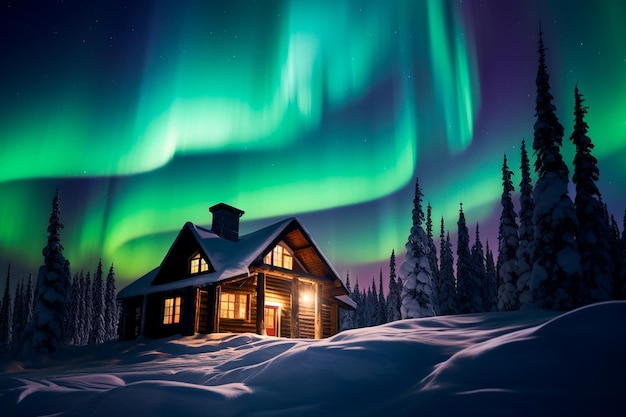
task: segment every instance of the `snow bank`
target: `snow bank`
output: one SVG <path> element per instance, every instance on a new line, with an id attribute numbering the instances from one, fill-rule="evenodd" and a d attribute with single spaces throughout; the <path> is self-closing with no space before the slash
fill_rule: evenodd
<path id="1" fill-rule="evenodd" d="M 422 416 L 581 415 L 623 415 L 625 406 L 620 398 L 626 390 L 626 302 L 614 302 L 589 306 L 557 317 L 553 312 L 535 311 L 478 314 L 404 320 L 380 326 L 346 331 L 328 339 L 317 341 L 271 338 L 248 334 L 237 335 L 225 334 L 113 343 L 89 347 L 63 349 L 47 363 L 5 363 L 0 381 L 0 408 L 3 416 L 57 415 L 62 416 L 149 416 L 174 414 L 180 416 L 331 416 L 418 415 Z"/>

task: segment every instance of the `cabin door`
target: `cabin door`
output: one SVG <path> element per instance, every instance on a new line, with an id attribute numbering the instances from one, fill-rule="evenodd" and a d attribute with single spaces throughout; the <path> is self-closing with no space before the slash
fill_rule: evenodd
<path id="1" fill-rule="evenodd" d="M 270 306 L 266 305 L 264 309 L 264 318 L 266 334 L 268 336 L 278 336 L 278 306 Z"/>

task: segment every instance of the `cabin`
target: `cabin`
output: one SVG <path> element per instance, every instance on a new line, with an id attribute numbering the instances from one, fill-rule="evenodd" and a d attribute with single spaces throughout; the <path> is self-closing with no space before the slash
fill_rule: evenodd
<path id="1" fill-rule="evenodd" d="M 262 335 L 292 338 L 324 338 L 338 333 L 340 309 L 354 310 L 356 306 L 335 270 L 316 244 L 310 234 L 296 218 L 289 218 L 243 236 L 239 236 L 239 219 L 245 212 L 222 202 L 209 208 L 213 217 L 211 230 L 188 222 L 184 224 L 160 265 L 120 291 L 117 298 L 121 301 L 120 340 L 131 340 L 140 335 L 150 338 L 159 338 L 177 334 L 188 335 L 227 332 L 250 332 Z"/>

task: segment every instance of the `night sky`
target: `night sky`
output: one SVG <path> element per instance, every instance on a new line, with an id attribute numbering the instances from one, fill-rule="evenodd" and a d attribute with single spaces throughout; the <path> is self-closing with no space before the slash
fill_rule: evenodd
<path id="1" fill-rule="evenodd" d="M 10 262 L 14 282 L 39 269 L 54 190 L 60 188 L 64 252 L 74 272 L 95 270 L 100 256 L 105 266 L 115 265 L 119 288 L 158 265 L 186 220 L 210 227 L 209 207 L 222 201 L 245 211 L 240 232 L 247 233 L 286 217 L 298 217 L 339 272 L 368 285 L 382 267 L 386 278 L 391 250 L 402 253 L 409 233 L 415 177 L 419 177 L 426 201 L 432 204 L 436 237 L 442 215 L 454 240 L 460 200 L 473 238 L 476 223 L 480 223 L 482 239 L 497 253 L 497 224 L 500 214 L 502 157 L 506 153 L 519 188 L 519 145 L 524 137 L 532 153 L 538 30 L 542 26 L 557 114 L 565 129 L 563 152 L 571 167 L 574 88 L 577 83 L 590 109 L 586 119 L 601 173 L 600 191 L 620 225 L 626 202 L 626 2 L 617 0 L 430 1 L 66 1 L 2 1 L 0 13 L 0 160 L 0 283 Z"/>

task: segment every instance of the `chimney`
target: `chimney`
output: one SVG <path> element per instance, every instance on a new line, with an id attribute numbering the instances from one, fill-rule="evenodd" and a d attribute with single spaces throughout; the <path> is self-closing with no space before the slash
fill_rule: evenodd
<path id="1" fill-rule="evenodd" d="M 245 212 L 224 203 L 219 203 L 209 208 L 209 210 L 212 214 L 213 218 L 212 223 L 212 232 L 226 239 L 233 241 L 237 241 L 239 237 L 239 219 Z"/>

